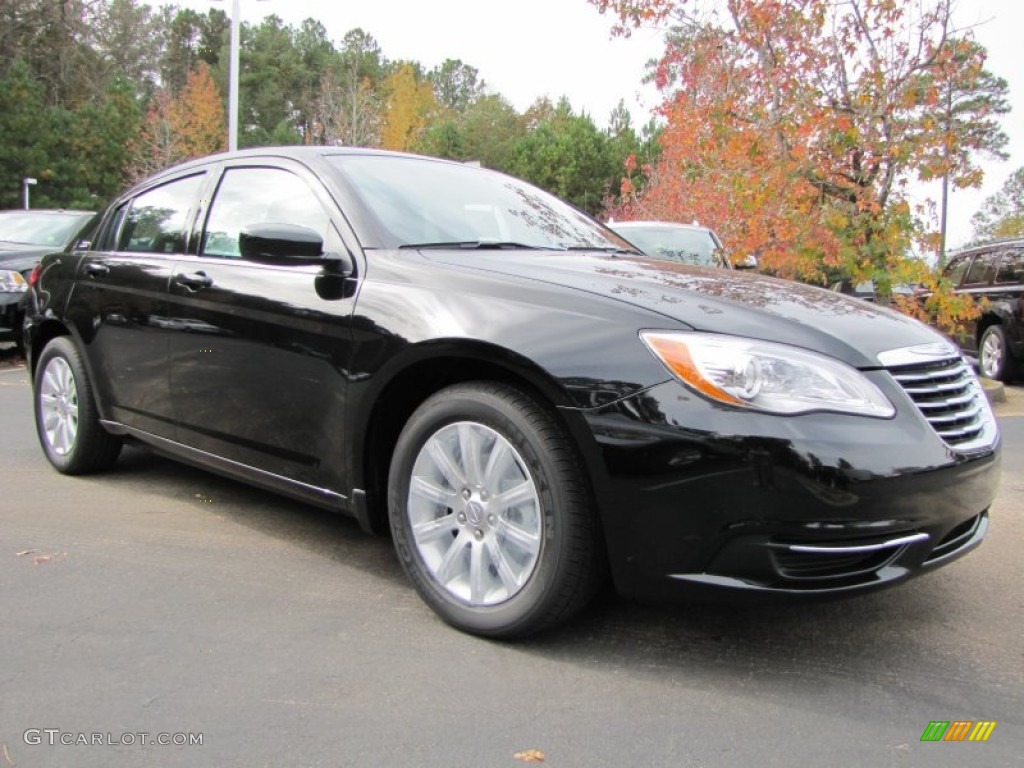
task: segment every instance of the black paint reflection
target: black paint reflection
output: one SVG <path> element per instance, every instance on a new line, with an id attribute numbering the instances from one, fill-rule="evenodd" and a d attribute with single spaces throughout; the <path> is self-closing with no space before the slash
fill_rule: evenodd
<path id="1" fill-rule="evenodd" d="M 176 417 L 183 442 L 260 469 L 320 487 L 343 487 L 341 462 L 323 465 L 323 456 L 341 456 L 346 392 L 344 371 L 350 352 L 350 317 L 354 287 L 335 284 L 339 298 L 321 296 L 325 272 L 322 264 L 270 265 L 220 259 L 181 260 L 175 267 L 175 273 L 193 274 L 202 271 L 213 281 L 209 287 L 195 291 L 171 281 L 169 323 L 176 330 L 170 347 L 170 369 Z"/>

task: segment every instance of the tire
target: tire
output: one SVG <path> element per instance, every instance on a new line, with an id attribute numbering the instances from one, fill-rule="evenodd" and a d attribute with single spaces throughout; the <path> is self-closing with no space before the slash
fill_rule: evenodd
<path id="1" fill-rule="evenodd" d="M 34 395 L 36 426 L 40 443 L 48 460 L 61 473 L 70 475 L 85 474 L 106 470 L 116 461 L 122 447 L 122 438 L 107 433 L 100 423 L 92 388 L 77 348 L 69 337 L 57 337 L 48 343 L 40 355 L 34 381 Z"/>
<path id="2" fill-rule="evenodd" d="M 394 542 L 400 561 L 422 598 L 447 623 L 466 632 L 494 638 L 512 639 L 539 632 L 567 619 L 590 601 L 601 582 L 603 555 L 599 527 L 590 504 L 582 465 L 562 428 L 548 411 L 522 392 L 498 383 L 475 382 L 452 386 L 431 396 L 411 415 L 396 444 L 388 480 L 389 516 Z"/>
<path id="3" fill-rule="evenodd" d="M 982 376 L 988 378 L 1006 382 L 1012 382 L 1016 375 L 1016 363 L 1009 348 L 1004 329 L 999 325 L 990 325 L 984 331 L 979 342 L 978 351 L 979 370 Z"/>

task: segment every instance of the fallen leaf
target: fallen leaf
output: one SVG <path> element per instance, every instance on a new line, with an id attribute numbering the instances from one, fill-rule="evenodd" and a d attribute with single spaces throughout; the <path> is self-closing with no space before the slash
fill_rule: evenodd
<path id="1" fill-rule="evenodd" d="M 529 763 L 539 763 L 545 761 L 545 756 L 543 752 L 535 749 L 518 752 L 513 755 L 514 758 Z"/>
<path id="2" fill-rule="evenodd" d="M 52 554 L 40 555 L 33 558 L 33 563 L 37 565 L 49 562 L 53 560 L 60 559 L 67 556 L 67 553 L 50 553 Z"/>
<path id="3" fill-rule="evenodd" d="M 16 553 L 16 556 L 20 557 L 38 552 L 38 550 L 34 549 L 27 549 L 29 550 L 24 550 Z"/>

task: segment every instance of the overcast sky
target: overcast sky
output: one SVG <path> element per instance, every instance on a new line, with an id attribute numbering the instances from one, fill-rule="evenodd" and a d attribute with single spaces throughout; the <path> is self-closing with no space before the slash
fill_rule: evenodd
<path id="1" fill-rule="evenodd" d="M 659 99 L 656 90 L 642 84 L 646 62 L 662 53 L 659 34 L 643 30 L 627 40 L 610 37 L 611 18 L 601 15 L 584 0 L 517 0 L 509 4 L 472 0 L 241 0 L 243 19 L 252 23 L 273 12 L 292 25 L 310 16 L 321 21 L 335 43 L 351 28 L 361 27 L 378 41 L 387 58 L 416 60 L 428 69 L 451 57 L 477 68 L 490 89 L 505 96 L 520 112 L 544 94 L 555 100 L 565 94 L 577 111 L 587 111 L 600 127 L 606 127 L 610 111 L 623 98 L 637 125 L 645 123 Z M 996 191 L 1013 171 L 1024 164 L 1024 81 L 1020 76 L 1024 3 L 1019 0 L 962 0 L 957 16 L 959 26 L 974 26 L 977 39 L 990 51 L 989 70 L 1009 80 L 1014 111 L 1004 119 L 1004 128 L 1011 138 L 1009 162 L 985 162 L 986 177 L 983 189 L 960 191 L 951 195 L 949 241 L 951 248 L 963 243 L 971 236 L 970 219 L 986 196 Z M 177 0 L 177 4 L 202 10 L 215 5 L 214 0 Z M 220 0 L 216 5 L 230 13 L 231 0 Z M 920 192 L 938 196 L 938 188 Z"/>

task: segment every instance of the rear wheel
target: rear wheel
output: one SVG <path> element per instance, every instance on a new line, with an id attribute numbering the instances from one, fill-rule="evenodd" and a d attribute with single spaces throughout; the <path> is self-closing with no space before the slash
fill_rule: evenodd
<path id="1" fill-rule="evenodd" d="M 985 330 L 979 343 L 979 370 L 982 376 L 988 378 L 1006 382 L 1012 381 L 1016 374 L 1016 364 L 1008 345 L 1004 329 L 999 325 L 990 325 Z"/>
<path id="2" fill-rule="evenodd" d="M 105 469 L 113 464 L 122 449 L 122 439 L 106 432 L 100 423 L 91 385 L 77 349 L 69 337 L 57 337 L 42 350 L 36 370 L 34 390 L 36 424 L 40 443 L 50 463 L 59 471 L 66 474 L 84 474 Z"/>
<path id="3" fill-rule="evenodd" d="M 598 583 L 600 550 L 598 530 L 583 480 L 583 470 L 563 430 L 548 411 L 520 391 L 497 383 L 470 383 L 446 388 L 425 401 L 409 419 L 396 445 L 389 481 L 390 522 L 401 563 L 425 601 L 447 622 L 463 630 L 485 636 L 508 638 L 528 635 L 558 623 L 583 607 L 593 594 Z"/>

